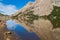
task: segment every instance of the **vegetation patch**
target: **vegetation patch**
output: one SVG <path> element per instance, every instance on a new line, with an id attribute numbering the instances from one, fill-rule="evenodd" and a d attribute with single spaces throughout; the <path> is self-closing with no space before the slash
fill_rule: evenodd
<path id="1" fill-rule="evenodd" d="M 59 27 L 60 29 L 60 7 L 54 6 L 54 8 L 50 15 L 47 16 L 47 17 L 51 22 L 53 24 L 53 28 L 58 28 Z"/>
<path id="2" fill-rule="evenodd" d="M 34 15 L 33 12 L 33 11 L 28 10 L 25 12 L 17 14 L 19 15 L 13 16 L 11 17 L 14 19 L 21 20 L 26 23 L 28 24 L 32 24 L 34 20 L 36 20 L 40 17 L 38 15 Z"/>
<path id="3" fill-rule="evenodd" d="M 34 20 L 38 20 L 39 16 L 38 15 L 34 15 L 33 12 L 34 11 L 29 11 L 29 13 L 28 11 L 26 15 L 25 13 L 25 15 L 27 19 L 24 20 L 27 21 L 27 22 L 32 24 Z"/>
<path id="4" fill-rule="evenodd" d="M 47 15 L 43 16 L 40 16 L 40 18 L 42 18 L 50 20 L 53 25 L 53 28 L 60 28 L 60 7 L 54 6 L 53 7 L 54 9 L 52 11 L 50 15 L 46 16 Z"/>

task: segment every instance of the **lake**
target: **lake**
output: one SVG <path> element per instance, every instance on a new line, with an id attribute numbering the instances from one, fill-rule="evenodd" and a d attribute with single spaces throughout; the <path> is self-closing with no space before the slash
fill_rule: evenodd
<path id="1" fill-rule="evenodd" d="M 40 40 L 40 38 L 33 32 L 29 32 L 20 24 L 19 24 L 12 20 L 8 20 L 7 22 L 6 20 L 7 29 L 14 32 L 21 37 L 22 40 Z"/>

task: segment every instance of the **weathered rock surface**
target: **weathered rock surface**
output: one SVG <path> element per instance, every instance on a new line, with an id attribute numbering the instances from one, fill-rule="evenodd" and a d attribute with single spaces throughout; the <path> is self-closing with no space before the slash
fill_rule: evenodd
<path id="1" fill-rule="evenodd" d="M 6 27 L 6 23 L 5 20 L 0 19 L 0 40 L 21 40 L 21 38 L 14 33 L 9 31 Z"/>
<path id="2" fill-rule="evenodd" d="M 38 17 L 38 16 L 49 15 L 53 9 L 53 6 L 51 5 L 52 4 L 52 1 L 51 0 L 48 0 L 48 3 L 47 0 L 36 0 L 36 2 L 35 3 L 28 4 L 28 6 L 25 8 L 17 12 L 17 11 L 15 15 L 12 15 L 14 19 L 18 21 L 18 23 L 22 24 L 24 27 L 25 28 L 31 32 L 35 32 L 41 38 L 41 40 L 54 40 L 54 38 L 52 33 L 52 27 L 54 26 L 50 22 L 49 20 L 41 19 L 40 18 L 35 20 L 35 21 L 34 18 Z M 31 15 L 29 13 L 32 13 Z M 32 11 L 34 12 L 32 13 Z M 31 11 L 31 12 L 28 11 Z M 35 15 L 38 15 L 38 16 Z M 32 16 L 32 15 L 34 15 Z M 29 6 L 29 7 L 28 7 Z M 26 16 L 25 15 L 26 15 Z M 36 17 L 35 17 L 36 16 Z M 32 19 L 33 19 L 33 20 Z M 31 23 L 30 22 L 31 22 Z M 33 23 L 32 22 L 33 22 Z"/>
<path id="3" fill-rule="evenodd" d="M 55 40 L 60 40 L 60 28 L 55 28 L 57 29 L 53 29 L 53 34 L 55 38 Z"/>
<path id="4" fill-rule="evenodd" d="M 39 16 L 48 15 L 49 15 L 53 9 L 52 0 L 47 0 L 49 1 L 45 0 L 42 0 L 42 3 L 41 0 L 36 0 L 36 2 L 35 3 L 31 3 L 26 6 L 27 7 L 23 9 L 18 11 L 18 12 L 15 13 L 17 14 L 12 15 L 14 21 L 17 21 L 15 22 L 22 24 L 20 25 L 24 25 L 22 26 L 27 29 L 27 30 L 31 32 L 35 32 L 41 39 L 42 40 L 60 40 L 60 29 L 59 28 L 57 29 L 53 29 L 53 27 L 52 23 L 48 20 L 43 19 L 39 18 L 40 19 L 34 20 L 32 21 L 32 19 L 36 17 L 33 17 L 37 15 Z M 29 14 L 28 12 L 30 11 L 33 11 L 33 14 L 32 15 L 34 14 L 34 16 L 33 16 L 29 15 L 28 17 L 28 15 L 26 16 L 24 15 L 28 13 Z M 33 22 L 33 23 L 29 23 L 31 22 Z M 26 20 L 25 21 L 25 19 L 26 19 Z M 30 22 L 29 21 L 30 19 Z M 2 40 L 3 40 L 3 39 L 2 38 Z"/>

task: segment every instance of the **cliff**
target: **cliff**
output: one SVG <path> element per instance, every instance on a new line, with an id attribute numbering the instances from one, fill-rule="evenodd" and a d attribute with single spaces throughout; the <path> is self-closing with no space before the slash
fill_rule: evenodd
<path id="1" fill-rule="evenodd" d="M 60 24 L 59 26 L 60 22 L 60 7 L 56 5 L 54 5 L 52 0 L 47 0 L 49 1 L 45 0 L 37 0 L 33 3 L 29 2 L 24 8 L 15 13 L 16 14 L 11 15 L 11 19 L 17 22 L 17 23 L 21 23 L 19 24 L 24 25 L 22 26 L 30 32 L 35 32 L 41 39 L 42 40 L 60 40 L 60 33 L 59 35 L 60 31 Z"/>
<path id="2" fill-rule="evenodd" d="M 48 19 L 44 19 L 40 17 L 45 15 L 46 15 L 46 16 L 50 14 L 51 14 L 51 13 L 53 9 L 53 5 L 52 4 L 51 6 L 52 2 L 51 0 L 48 0 L 48 3 L 47 0 L 37 0 L 33 3 L 29 4 L 26 4 L 30 6 L 28 7 L 27 5 L 26 8 L 22 8 L 24 9 L 17 12 L 16 11 L 16 15 L 12 15 L 12 19 L 16 21 L 16 22 L 22 24 L 20 25 L 24 25 L 22 26 L 27 29 L 27 30 L 31 32 L 35 32 L 41 39 L 42 40 L 54 40 L 54 38 L 52 32 L 53 25 L 51 23 Z M 49 36 L 48 37 L 48 35 L 49 35 Z"/>

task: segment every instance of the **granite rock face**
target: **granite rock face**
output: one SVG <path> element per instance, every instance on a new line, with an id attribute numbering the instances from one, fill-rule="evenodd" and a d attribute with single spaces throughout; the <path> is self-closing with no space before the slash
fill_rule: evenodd
<path id="1" fill-rule="evenodd" d="M 41 40 L 60 40 L 60 29 L 59 28 L 55 28 L 53 29 L 53 24 L 52 23 L 54 21 L 55 22 L 56 21 L 55 25 L 57 25 L 56 23 L 58 23 L 58 21 L 57 20 L 55 20 L 56 17 L 54 17 L 54 16 L 58 16 L 58 15 L 52 13 L 52 15 L 50 15 L 53 9 L 55 9 L 53 8 L 53 3 L 52 3 L 52 0 L 49 0 L 47 1 L 47 0 L 36 0 L 34 3 L 31 3 L 31 2 L 29 4 L 27 4 L 27 6 L 25 6 L 25 7 L 17 12 L 16 12 L 16 14 L 13 14 L 11 17 L 12 20 L 16 21 L 17 23 L 20 23 L 21 25 L 23 25 L 24 28 L 26 28 L 29 32 L 35 32 L 41 38 Z M 50 15 L 49 17 L 51 20 L 53 20 L 52 22 L 50 20 L 48 20 L 46 16 Z M 57 11 L 58 12 L 59 11 L 60 12 L 60 7 L 59 7 L 59 10 L 56 10 L 52 12 L 56 12 Z M 58 17 L 58 19 L 60 23 L 60 16 Z M 44 16 L 44 18 L 42 16 Z M 7 30 L 4 28 L 5 30 Z M 9 33 L 8 31 L 7 33 Z M 60 13 L 59 14 L 60 15 Z M 53 16 L 53 15 L 55 15 Z M 60 27 L 60 25 L 59 26 Z M 15 35 L 14 36 L 15 37 Z M 4 40 L 2 39 L 2 40 Z M 52 19 L 51 18 L 52 18 Z M 53 19 L 54 19 L 54 20 Z M 1 32 L 2 33 L 2 32 Z M 3 38 L 3 37 L 2 37 Z M 11 40 L 12 40 L 12 39 Z"/>
<path id="2" fill-rule="evenodd" d="M 50 15 L 53 9 L 54 9 L 53 6 L 53 0 L 47 0 L 49 1 L 45 0 L 37 0 L 33 3 L 29 2 L 31 3 L 27 4 L 27 6 L 26 6 L 22 9 L 15 13 L 17 14 L 13 15 L 12 14 L 12 19 L 13 17 L 15 21 L 23 25 L 23 27 L 27 29 L 27 30 L 31 32 L 35 32 L 41 39 L 42 40 L 56 40 L 56 37 L 55 39 L 54 34 L 58 35 L 55 33 L 53 33 L 53 29 L 54 31 L 53 26 L 53 25 L 50 20 L 48 20 L 46 16 Z M 44 16 L 44 18 L 42 17 L 40 16 Z M 33 16 L 32 17 L 32 15 L 33 15 Z"/>
<path id="3" fill-rule="evenodd" d="M 55 28 L 57 29 L 53 29 L 53 34 L 55 38 L 55 40 L 60 40 L 60 28 Z"/>

